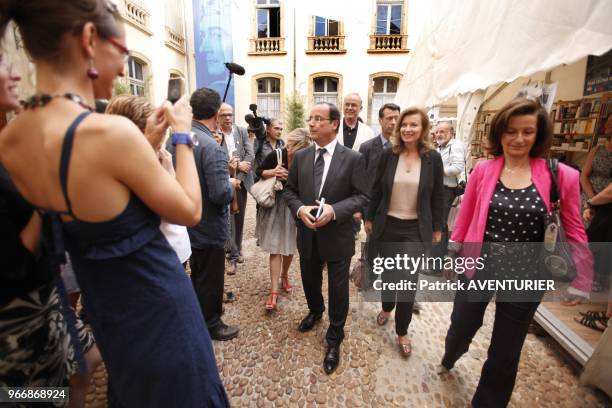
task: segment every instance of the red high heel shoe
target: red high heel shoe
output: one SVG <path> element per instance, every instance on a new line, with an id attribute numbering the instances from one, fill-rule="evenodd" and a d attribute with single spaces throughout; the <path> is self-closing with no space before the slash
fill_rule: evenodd
<path id="1" fill-rule="evenodd" d="M 278 292 L 271 292 L 265 306 L 266 311 L 271 311 L 277 309 L 277 304 Z"/>
<path id="2" fill-rule="evenodd" d="M 292 292 L 293 286 L 289 283 L 288 276 L 282 276 L 281 278 L 281 282 L 283 290 L 288 293 Z"/>

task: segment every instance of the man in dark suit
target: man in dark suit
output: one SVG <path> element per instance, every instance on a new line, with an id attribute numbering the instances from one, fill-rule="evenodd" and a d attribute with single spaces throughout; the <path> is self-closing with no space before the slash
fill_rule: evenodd
<path id="1" fill-rule="evenodd" d="M 384 149 L 391 146 L 390 138 L 394 132 L 400 112 L 400 107 L 392 103 L 387 103 L 382 106 L 379 111 L 379 121 L 381 128 L 381 133 L 377 136 L 361 144 L 358 151 L 361 153 L 368 182 L 368 187 L 370 190 L 375 177 L 379 159 Z"/>
<path id="2" fill-rule="evenodd" d="M 230 267 L 229 274 L 235 274 L 236 270 L 236 263 L 242 263 L 243 261 L 241 252 L 244 222 L 247 197 L 247 192 L 253 184 L 253 176 L 251 169 L 254 158 L 253 146 L 249 139 L 247 129 L 233 124 L 233 109 L 231 105 L 223 102 L 218 114 L 220 129 L 224 136 L 223 144 L 227 151 L 230 158 L 237 158 L 237 172 L 236 177 L 240 182 L 240 188 L 236 192 L 239 210 L 238 214 L 230 214 L 231 234 L 229 241 L 229 255 Z"/>
<path id="3" fill-rule="evenodd" d="M 353 215 L 367 205 L 367 189 L 360 154 L 338 143 L 336 137 L 341 121 L 341 114 L 335 105 L 321 102 L 312 108 L 308 122 L 314 145 L 296 153 L 289 173 L 289 179 L 283 191 L 283 196 L 291 210 L 298 218 L 297 244 L 300 257 L 301 277 L 310 313 L 302 320 L 298 328 L 302 332 L 311 330 L 316 322 L 320 320 L 325 309 L 322 293 L 322 272 L 324 264 L 328 266 L 329 319 L 330 323 L 326 336 L 328 347 L 323 363 L 325 372 L 329 374 L 335 370 L 339 362 L 339 348 L 344 336 L 344 328 L 349 306 L 349 289 L 348 285 L 350 262 L 354 252 Z M 319 216 L 314 218 L 321 201 L 324 197 L 325 203 Z"/>
<path id="4" fill-rule="evenodd" d="M 360 145 L 359 151 L 362 155 L 363 165 L 365 170 L 368 187 L 368 193 L 371 193 L 372 187 L 376 174 L 378 163 L 384 149 L 391 147 L 391 137 L 395 129 L 400 113 L 400 107 L 392 103 L 386 103 L 379 110 L 379 121 L 381 129 L 381 133 L 376 137 L 370 139 Z M 366 245 L 366 253 L 371 266 L 371 259 L 377 256 L 376 241 L 368 234 Z M 365 213 L 367 215 L 367 206 L 362 212 L 358 213 L 356 218 L 361 222 Z M 370 268 L 370 283 L 374 280 L 376 276 Z"/>
<path id="5" fill-rule="evenodd" d="M 226 325 L 221 318 L 222 314 L 225 266 L 224 245 L 229 236 L 229 204 L 232 200 L 234 192 L 240 181 L 229 177 L 227 152 L 212 138 L 217 129 L 217 116 L 221 103 L 221 98 L 217 92 L 208 88 L 200 88 L 193 93 L 190 99 L 193 115 L 192 129 L 199 144 L 193 148 L 202 194 L 202 215 L 200 223 L 188 228 L 192 249 L 190 261 L 192 282 L 202 310 L 211 338 L 220 341 L 229 340 L 237 336 L 239 331 L 237 327 Z M 174 154 L 174 146 L 168 148 Z"/>

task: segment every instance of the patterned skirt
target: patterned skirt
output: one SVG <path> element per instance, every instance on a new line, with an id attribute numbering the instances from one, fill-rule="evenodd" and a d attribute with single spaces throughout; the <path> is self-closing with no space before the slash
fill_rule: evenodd
<path id="1" fill-rule="evenodd" d="M 68 387 L 70 376 L 77 371 L 77 363 L 74 349 L 71 344 L 66 321 L 61 311 L 61 302 L 54 283 L 50 283 L 15 299 L 0 309 L 0 386 L 17 387 Z M 75 323 L 84 354 L 94 345 L 94 339 L 90 330 L 84 326 L 81 320 L 77 318 Z"/>

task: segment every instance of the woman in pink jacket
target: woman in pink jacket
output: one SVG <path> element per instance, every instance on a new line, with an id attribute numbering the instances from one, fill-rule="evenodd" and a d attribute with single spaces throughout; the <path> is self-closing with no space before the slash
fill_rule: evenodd
<path id="1" fill-rule="evenodd" d="M 478 163 L 470 177 L 449 246 L 456 249 L 462 245 L 461 256 L 475 258 L 486 254 L 484 270 L 468 270 L 459 280 L 467 282 L 471 279 L 501 279 L 502 275 L 538 277 L 537 267 L 533 267 L 537 251 L 531 242 L 542 242 L 544 237 L 544 216 L 550 209 L 551 174 L 544 159 L 540 158 L 548 152 L 552 137 L 552 127 L 547 113 L 539 103 L 518 97 L 503 107 L 493 118 L 488 139 L 489 148 L 495 159 Z M 529 300 L 504 299 L 505 293 L 497 292 L 495 318 L 487 359 L 482 370 L 480 381 L 472 400 L 472 407 L 505 407 L 509 402 L 515 382 L 521 351 L 529 325 L 540 303 L 543 292 L 531 292 Z M 568 290 L 573 296 L 587 297 L 591 289 L 593 275 L 591 255 L 586 246 L 587 238 L 581 221 L 579 176 L 578 171 L 559 163 L 557 180 L 561 203 L 560 210 L 561 220 L 568 242 L 572 243 L 572 257 L 578 274 Z M 489 301 L 495 292 L 478 292 L 480 298 L 474 301 L 466 291 L 458 291 L 455 298 L 450 326 L 445 342 L 445 353 L 438 371 L 442 373 L 452 369 L 457 360 L 467 351 L 473 337 L 482 324 L 484 314 Z M 497 245 L 514 250 L 525 247 L 531 254 L 523 257 L 523 252 L 509 256 L 510 262 L 499 262 L 503 257 L 488 249 Z M 505 243 L 515 242 L 512 247 Z"/>

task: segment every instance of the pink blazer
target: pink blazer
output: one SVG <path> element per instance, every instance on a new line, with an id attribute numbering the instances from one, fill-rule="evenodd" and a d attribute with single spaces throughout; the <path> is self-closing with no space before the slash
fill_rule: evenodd
<path id="1" fill-rule="evenodd" d="M 450 240 L 461 243 L 482 243 L 484 238 L 485 230 L 489 209 L 489 204 L 502 171 L 505 159 L 501 156 L 495 159 L 479 162 L 475 167 L 469 178 L 455 225 Z M 579 172 L 570 167 L 560 163 L 558 169 L 558 187 L 561 200 L 561 221 L 566 233 L 567 242 L 581 244 L 572 246 L 572 258 L 576 266 L 577 276 L 570 286 L 581 291 L 589 293 L 592 287 L 593 275 L 593 262 L 592 255 L 587 246 L 588 241 L 581 218 L 579 176 Z M 549 212 L 551 208 L 550 197 L 551 184 L 550 173 L 546 165 L 546 160 L 533 157 L 530 161 L 534 186 L 543 200 Z M 464 246 L 462 256 L 479 257 L 481 245 Z M 474 274 L 474 269 L 465 271 L 467 277 L 471 278 Z"/>

